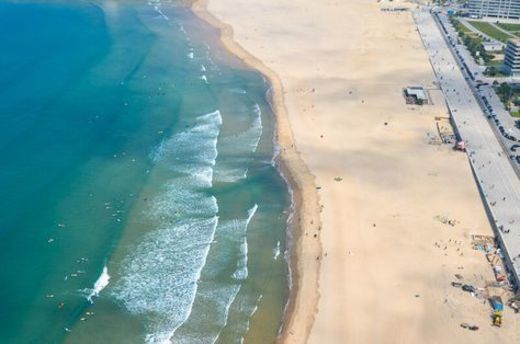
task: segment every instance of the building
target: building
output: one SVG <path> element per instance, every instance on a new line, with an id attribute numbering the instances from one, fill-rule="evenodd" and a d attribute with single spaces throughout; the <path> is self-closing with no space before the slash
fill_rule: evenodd
<path id="1" fill-rule="evenodd" d="M 504 60 L 504 64 L 507 72 L 514 76 L 520 76 L 520 40 L 516 39 L 510 39 L 507 43 Z"/>
<path id="2" fill-rule="evenodd" d="M 411 86 L 413 87 L 408 87 L 404 89 L 404 93 L 406 100 L 408 104 L 413 104 L 420 105 L 427 104 L 429 103 L 429 99 L 427 94 L 423 87 L 417 86 Z"/>
<path id="3" fill-rule="evenodd" d="M 483 48 L 486 52 L 501 52 L 503 48 L 503 44 L 501 42 L 497 42 L 492 41 L 488 42 L 484 42 L 481 44 Z"/>
<path id="4" fill-rule="evenodd" d="M 514 20 L 520 20 L 520 0 L 469 0 L 468 4 L 469 12 L 470 17 L 477 18 L 484 18 Z"/>

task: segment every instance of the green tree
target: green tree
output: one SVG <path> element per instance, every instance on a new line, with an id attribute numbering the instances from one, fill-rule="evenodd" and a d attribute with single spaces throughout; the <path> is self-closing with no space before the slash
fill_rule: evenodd
<path id="1" fill-rule="evenodd" d="M 499 96 L 505 107 L 509 112 L 510 109 L 510 103 L 513 96 L 513 91 L 510 85 L 504 82 L 497 87 L 497 93 Z"/>
<path id="2" fill-rule="evenodd" d="M 498 71 L 496 67 L 492 66 L 491 66 L 487 68 L 486 67 L 485 74 L 485 75 L 493 77 L 497 75 L 498 73 Z"/>

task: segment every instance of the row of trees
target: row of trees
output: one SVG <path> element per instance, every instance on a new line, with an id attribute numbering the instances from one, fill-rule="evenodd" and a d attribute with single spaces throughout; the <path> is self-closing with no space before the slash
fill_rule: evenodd
<path id="1" fill-rule="evenodd" d="M 484 72 L 484 75 L 491 77 L 494 77 L 500 74 L 499 69 L 494 66 L 490 66 L 489 68 L 488 66 Z"/>
<path id="2" fill-rule="evenodd" d="M 481 58 L 486 64 L 493 60 L 495 56 L 486 51 L 485 50 L 482 45 L 483 39 L 479 37 L 475 37 L 470 35 L 466 33 L 467 29 L 456 19 L 450 16 L 450 20 L 453 26 L 454 26 L 463 42 L 470 52 L 472 56 L 476 59 Z"/>
<path id="3" fill-rule="evenodd" d="M 499 84 L 496 80 L 493 84 L 497 94 L 507 110 L 511 112 L 511 104 L 514 104 L 516 106 L 520 106 L 519 91 L 515 89 L 508 84 L 504 82 Z"/>
<path id="4" fill-rule="evenodd" d="M 470 52 L 472 56 L 476 59 L 480 58 L 479 57 L 483 59 L 484 63 L 488 63 L 492 60 L 493 60 L 495 56 L 491 54 L 486 51 L 485 50 L 482 45 L 483 39 L 479 38 L 470 37 L 469 35 L 464 35 L 463 40 L 464 43 Z"/>

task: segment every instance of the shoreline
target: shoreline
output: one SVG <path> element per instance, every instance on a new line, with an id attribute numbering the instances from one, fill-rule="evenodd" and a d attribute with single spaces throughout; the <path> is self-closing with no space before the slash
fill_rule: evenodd
<path id="1" fill-rule="evenodd" d="M 196 16 L 219 31 L 220 40 L 225 49 L 237 57 L 247 66 L 261 73 L 268 81 L 270 85 L 268 101 L 272 108 L 275 118 L 275 130 L 273 138 L 279 149 L 279 154 L 274 156 L 274 160 L 281 175 L 288 185 L 291 198 L 291 213 L 289 217 L 287 233 L 289 277 L 289 297 L 286 304 L 277 342 L 282 343 L 305 343 L 309 337 L 311 329 L 315 319 L 319 297 L 319 273 L 321 265 L 322 247 L 319 235 L 321 228 L 319 196 L 316 187 L 314 177 L 300 155 L 296 147 L 284 100 L 284 88 L 278 75 L 260 60 L 245 50 L 239 43 L 234 40 L 234 32 L 232 27 L 216 18 L 207 8 L 209 0 L 195 0 L 191 6 L 191 10 Z M 303 274 L 304 262 L 314 260 L 313 270 L 307 269 Z M 311 299 L 302 299 L 302 295 L 312 295 Z"/>

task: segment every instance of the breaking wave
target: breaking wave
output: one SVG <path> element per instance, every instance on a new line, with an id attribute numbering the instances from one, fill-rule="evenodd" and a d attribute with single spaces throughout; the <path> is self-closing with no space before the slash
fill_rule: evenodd
<path id="1" fill-rule="evenodd" d="M 252 158 L 252 154 L 256 152 L 263 132 L 262 117 L 262 113 L 259 105 L 256 103 L 252 110 L 254 117 L 248 129 L 238 134 L 221 138 L 219 144 L 219 148 L 224 151 L 232 151 L 236 152 L 235 154 L 244 158 L 238 159 L 217 165 L 215 169 L 215 181 L 230 183 L 247 178 L 248 166 Z"/>
<path id="2" fill-rule="evenodd" d="M 192 311 L 188 320 L 176 330 L 171 342 L 182 344 L 216 343 L 223 328 L 227 325 L 230 309 L 240 291 L 242 282 L 248 277 L 247 262 L 247 229 L 258 208 L 255 204 L 248 212 L 248 217 L 244 219 L 237 219 L 221 222 L 216 230 L 215 241 L 209 254 L 210 258 L 204 268 Z M 234 272 L 230 273 L 225 281 L 220 280 L 227 273 L 225 267 L 233 263 L 237 264 Z M 229 252 L 229 248 L 234 248 L 234 253 Z M 211 329 L 203 332 L 202 328 Z"/>
<path id="3" fill-rule="evenodd" d="M 107 266 L 105 265 L 100 275 L 94 284 L 93 288 L 88 290 L 89 292 L 89 296 L 88 294 L 87 299 L 90 303 L 94 303 L 93 299 L 94 297 L 98 297 L 101 291 L 109 284 L 110 276 L 109 277 Z"/>
<path id="4" fill-rule="evenodd" d="M 132 313 L 148 317 L 146 343 L 167 343 L 177 328 L 183 324 L 190 315 L 197 291 L 199 280 L 212 244 L 218 224 L 218 206 L 216 198 L 208 193 L 212 185 L 213 168 L 218 154 L 217 141 L 222 121 L 219 110 L 195 118 L 195 125 L 165 140 L 154 150 L 152 157 L 156 164 L 173 172 L 173 177 L 168 181 L 160 194 L 150 201 L 145 215 L 159 228 L 146 234 L 124 259 L 119 272 L 122 277 L 114 283 L 110 294 Z"/>

